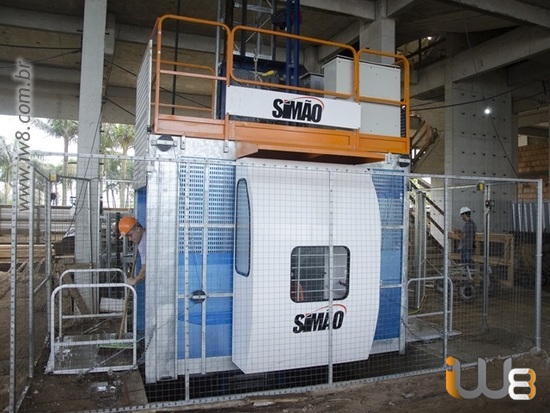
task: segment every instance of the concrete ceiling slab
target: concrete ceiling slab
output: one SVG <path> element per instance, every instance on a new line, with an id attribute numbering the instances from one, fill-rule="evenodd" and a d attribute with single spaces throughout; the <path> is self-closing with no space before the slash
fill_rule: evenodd
<path id="1" fill-rule="evenodd" d="M 356 42 L 359 36 L 356 28 L 368 26 L 376 16 L 394 19 L 396 31 L 396 49 L 409 56 L 414 70 L 424 79 L 446 59 L 451 59 L 468 49 L 484 51 L 484 44 L 491 45 L 494 57 L 500 59 L 497 66 L 486 70 L 507 70 L 511 89 L 516 89 L 519 97 L 523 93 L 517 86 L 519 78 L 522 84 L 534 83 L 550 85 L 548 58 L 550 54 L 550 3 L 546 0 L 509 0 L 505 2 L 493 0 L 389 0 L 383 2 L 371 0 L 302 0 L 302 17 L 301 34 L 320 39 Z M 17 59 L 33 62 L 37 82 L 51 82 L 50 86 L 42 85 L 43 90 L 57 84 L 60 88 L 58 96 L 63 94 L 63 90 L 72 91 L 80 81 L 80 53 L 84 0 L 39 1 L 35 0 L 0 0 L 0 87 L 3 95 L 10 94 L 10 81 Z M 105 55 L 104 90 L 107 98 L 123 95 L 131 96 L 147 39 L 150 35 L 157 17 L 164 14 L 179 14 L 209 20 L 225 19 L 225 1 L 205 0 L 108 0 L 108 36 L 114 36 L 112 55 Z M 191 39 L 188 47 L 180 45 L 180 55 L 189 54 L 211 63 L 213 56 L 204 46 L 207 42 L 213 45 L 213 34 L 196 28 L 184 34 Z M 507 42 L 521 28 L 538 31 L 537 51 L 514 56 L 507 53 Z M 117 110 L 107 117 L 110 122 L 125 112 L 118 122 L 130 122 L 134 108 L 129 107 L 124 111 Z M 546 95 L 529 101 L 529 107 L 514 105 L 519 110 L 532 110 L 548 104 Z M 251 25 L 261 17 L 270 29 L 269 14 L 249 12 L 246 17 Z M 438 84 L 432 80 L 428 91 L 425 86 L 417 97 L 432 97 L 437 95 Z M 9 98 L 0 98 L 0 112 L 6 114 L 10 112 Z M 243 11 L 237 7 L 234 11 L 234 24 L 240 23 Z M 249 7 L 265 3 L 249 0 Z M 284 8 L 286 2 L 279 0 L 277 9 Z M 500 50 L 503 55 L 497 56 L 495 50 Z M 36 116 L 47 116 L 47 111 Z M 46 103 L 36 106 L 47 108 Z M 204 92 L 197 88 L 197 95 Z"/>

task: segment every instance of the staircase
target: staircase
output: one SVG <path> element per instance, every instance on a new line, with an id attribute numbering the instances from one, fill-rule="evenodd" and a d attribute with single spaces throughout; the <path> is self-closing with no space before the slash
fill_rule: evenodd
<path id="1" fill-rule="evenodd" d="M 412 113 L 410 118 L 411 140 L 411 171 L 421 173 L 426 170 L 426 160 L 430 159 L 429 172 L 434 173 L 443 173 L 444 147 L 444 142 L 443 137 L 439 130 L 435 128 L 417 114 Z"/>
<path id="2" fill-rule="evenodd" d="M 424 191 L 429 191 L 430 187 L 429 183 L 419 178 L 411 180 L 410 203 L 417 206 L 411 212 L 409 218 L 409 278 L 424 278 L 441 276 L 443 265 L 443 247 L 434 234 L 443 233 L 443 228 L 433 219 L 432 214 L 443 215 L 443 210 L 427 196 Z M 414 305 L 419 306 L 418 296 L 416 296 Z M 423 289 L 423 283 L 419 283 L 417 288 Z M 433 280 L 429 282 L 433 284 Z"/>

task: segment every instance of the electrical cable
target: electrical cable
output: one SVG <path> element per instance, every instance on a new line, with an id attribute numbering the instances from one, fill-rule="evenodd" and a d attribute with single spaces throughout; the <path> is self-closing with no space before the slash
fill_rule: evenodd
<path id="1" fill-rule="evenodd" d="M 201 107 L 208 108 L 209 108 L 209 106 L 200 102 L 194 100 L 182 95 L 176 92 L 176 96 L 182 99 Z M 138 76 L 137 74 L 119 65 L 113 61 L 109 59 L 105 58 L 106 61 L 110 63 L 114 66 L 137 78 Z M 166 92 L 171 92 L 170 90 L 166 88 L 161 86 L 159 90 Z"/>
<path id="2" fill-rule="evenodd" d="M 433 102 L 429 102 L 410 108 L 416 112 L 421 111 L 439 109 L 449 108 L 471 104 L 491 100 L 500 96 L 516 91 L 528 86 L 533 83 L 538 83 L 538 81 L 533 81 L 528 83 L 485 98 L 478 99 L 469 101 L 446 105 L 434 106 L 429 107 L 425 108 L 420 108 L 418 107 L 433 104 Z M 547 93 L 544 82 L 542 82 L 543 90 L 541 91 L 517 100 L 515 101 L 518 102 L 529 99 L 542 94 L 546 95 Z M 438 96 L 443 97 L 443 94 Z"/>
<path id="3" fill-rule="evenodd" d="M 0 47 L 17 48 L 27 49 L 44 50 L 71 50 L 80 49 L 78 48 L 73 47 L 69 47 L 39 46 L 17 45 L 11 44 L 10 44 L 0 43 Z"/>
<path id="4" fill-rule="evenodd" d="M 70 51 L 56 55 L 44 58 L 32 60 L 27 62 L 32 64 L 46 61 L 51 60 L 68 55 L 72 54 L 81 53 L 82 49 L 78 48 L 79 49 L 71 49 Z M 15 63 L 4 66 L 0 66 L 0 70 L 10 68 L 17 67 L 19 63 Z"/>
<path id="5" fill-rule="evenodd" d="M 117 103 L 113 101 L 113 100 L 106 96 L 103 96 L 103 100 L 109 102 L 123 111 L 135 118 L 135 113 L 133 113 Z"/>

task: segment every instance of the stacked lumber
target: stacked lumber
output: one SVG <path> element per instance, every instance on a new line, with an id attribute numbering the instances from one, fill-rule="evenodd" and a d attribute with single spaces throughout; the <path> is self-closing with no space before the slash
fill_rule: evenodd
<path id="1" fill-rule="evenodd" d="M 11 245 L 4 244 L 0 244 L 0 262 L 10 262 L 12 253 L 11 249 Z M 29 259 L 29 246 L 20 244 L 17 247 L 17 262 L 21 262 L 25 261 Z M 37 260 L 45 258 L 47 250 L 45 244 L 35 244 L 34 247 L 34 259 Z M 49 249 L 51 254 L 53 255 L 53 249 L 50 247 Z"/>

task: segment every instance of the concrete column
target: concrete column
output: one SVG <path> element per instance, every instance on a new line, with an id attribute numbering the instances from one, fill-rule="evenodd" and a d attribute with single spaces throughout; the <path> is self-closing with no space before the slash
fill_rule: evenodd
<path id="1" fill-rule="evenodd" d="M 395 22 L 393 19 L 381 18 L 369 24 L 362 24 L 359 39 L 360 48 L 365 48 L 393 53 L 395 53 Z M 369 55 L 369 60 L 372 61 L 386 63 L 393 63 L 393 59 L 387 58 L 380 58 Z"/>
<path id="2" fill-rule="evenodd" d="M 395 22 L 393 19 L 385 18 L 380 18 L 369 24 L 362 24 L 359 40 L 360 40 L 360 48 L 367 48 L 394 53 L 395 51 Z"/>
<path id="3" fill-rule="evenodd" d="M 508 90 L 504 73 L 501 76 L 493 75 L 489 78 L 479 78 L 455 83 L 451 81 L 446 81 L 445 90 L 445 135 L 446 139 L 445 152 L 445 174 L 488 177 L 516 178 L 517 142 L 513 129 L 514 121 L 512 111 L 512 101 L 510 93 L 502 93 Z M 487 107 L 492 111 L 488 114 L 484 112 Z"/>
<path id="4" fill-rule="evenodd" d="M 307 69 L 311 73 L 322 73 L 321 64 L 318 55 L 318 47 L 309 47 L 304 51 L 302 59 L 302 63 Z"/>
<path id="5" fill-rule="evenodd" d="M 362 23 L 361 26 L 359 40 L 359 44 L 360 48 L 366 48 L 386 52 L 395 53 L 395 22 L 393 19 L 387 18 L 386 5 L 386 0 L 378 0 L 375 5 L 376 19 L 374 22 L 368 24 Z M 368 54 L 368 61 L 386 63 L 393 63 L 393 59 L 376 57 Z"/>
<path id="6" fill-rule="evenodd" d="M 78 154 L 98 154 L 100 141 L 101 109 L 106 20 L 107 10 L 107 0 L 85 0 L 83 31 L 83 44 L 81 70 L 79 109 Z M 79 157 L 77 164 L 77 176 L 82 180 L 77 184 L 76 233 L 75 257 L 77 262 L 86 263 L 91 261 L 93 265 L 97 266 L 96 258 L 98 253 L 99 223 L 99 159 Z M 83 180 L 87 180 L 92 184 L 88 186 Z M 86 193 L 88 188 L 92 188 L 90 193 Z"/>
<path id="7" fill-rule="evenodd" d="M 505 72 L 485 77 L 478 77 L 455 83 L 447 75 L 445 83 L 445 174 L 457 176 L 479 177 L 479 182 L 489 182 L 493 177 L 517 178 L 517 124 L 512 113 L 512 97 L 508 91 Z M 470 206 L 478 220 L 483 216 L 484 206 L 483 192 L 477 191 L 474 186 L 451 192 L 451 204 L 453 205 L 452 218 L 455 227 L 459 225 L 458 208 L 463 205 Z M 506 224 L 512 217 L 507 206 L 516 196 L 513 186 L 495 186 L 491 191 L 491 199 L 495 200 L 497 205 L 492 212 L 496 219 L 491 221 L 506 228 Z M 490 113 L 485 112 L 486 107 L 491 109 Z M 498 232 L 500 228 L 495 226 L 493 230 Z M 449 68 L 445 74 L 452 73 Z"/>

